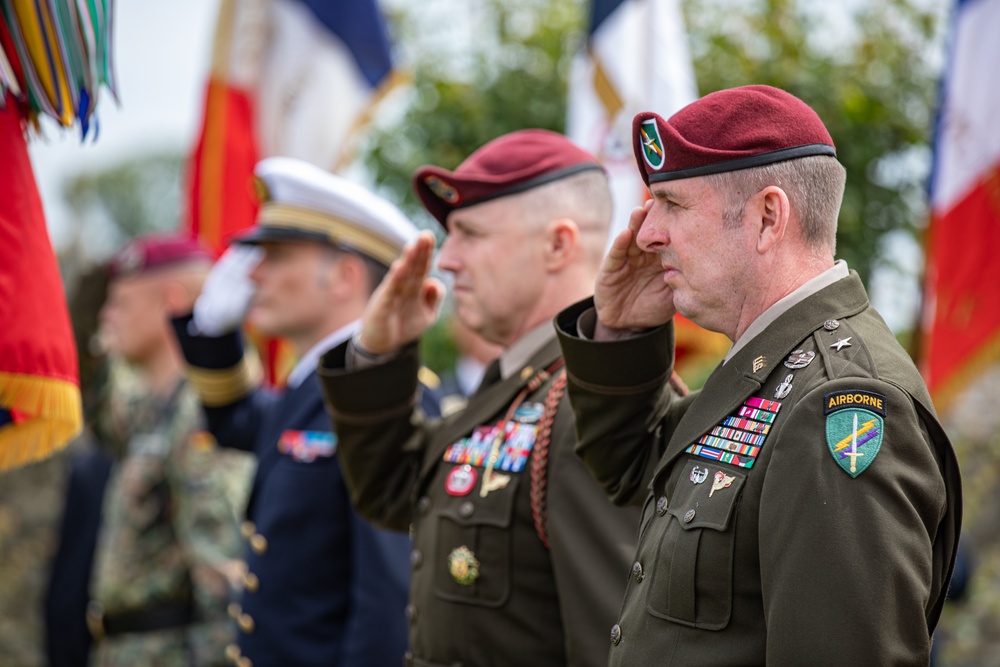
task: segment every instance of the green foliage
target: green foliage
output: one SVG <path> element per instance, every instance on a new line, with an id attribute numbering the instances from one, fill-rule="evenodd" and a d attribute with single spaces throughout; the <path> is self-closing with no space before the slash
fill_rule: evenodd
<path id="1" fill-rule="evenodd" d="M 937 72 L 926 56 L 936 41 L 937 15 L 912 0 L 892 0 L 882 3 L 863 3 L 846 26 L 831 28 L 829 16 L 819 15 L 817 5 L 793 0 L 757 0 L 737 6 L 716 0 L 692 0 L 684 4 L 700 94 L 744 84 L 769 84 L 789 91 L 811 104 L 828 127 L 849 177 L 839 223 L 838 254 L 866 280 L 878 258 L 880 238 L 887 232 L 903 229 L 913 234 L 925 222 L 926 210 L 924 187 Z"/>
<path id="2" fill-rule="evenodd" d="M 480 20 L 466 29 L 483 33 L 471 37 L 472 53 L 463 53 L 458 60 L 450 50 L 417 49 L 407 66 L 413 79 L 407 107 L 398 121 L 375 131 L 366 162 L 380 185 L 389 189 L 409 212 L 423 211 L 409 187 L 411 175 L 418 166 L 429 163 L 452 169 L 479 146 L 500 135 L 522 128 L 539 127 L 562 132 L 565 120 L 567 75 L 570 61 L 578 45 L 583 17 L 582 3 L 574 0 L 482 0 L 474 6 Z M 389 17 L 400 42 L 419 41 L 417 14 L 425 10 L 424 3 L 406 4 Z"/>
<path id="3" fill-rule="evenodd" d="M 180 153 L 162 153 L 142 156 L 122 162 L 109 169 L 83 172 L 69 181 L 64 188 L 63 196 L 69 206 L 84 218 L 97 218 L 119 235 L 118 242 L 144 232 L 177 230 L 180 216 L 183 157 Z"/>

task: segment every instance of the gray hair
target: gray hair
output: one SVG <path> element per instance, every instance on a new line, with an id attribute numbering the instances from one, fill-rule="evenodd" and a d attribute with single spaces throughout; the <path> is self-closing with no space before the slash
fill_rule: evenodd
<path id="1" fill-rule="evenodd" d="M 791 208 L 799 222 L 803 239 L 813 251 L 834 253 L 836 246 L 837 221 L 846 183 L 846 170 L 837 160 L 824 156 L 811 156 L 735 171 L 707 175 L 706 178 L 717 193 L 725 199 L 723 220 L 726 227 L 737 228 L 742 220 L 746 202 L 754 195 L 770 185 L 780 187 L 788 197 Z"/>

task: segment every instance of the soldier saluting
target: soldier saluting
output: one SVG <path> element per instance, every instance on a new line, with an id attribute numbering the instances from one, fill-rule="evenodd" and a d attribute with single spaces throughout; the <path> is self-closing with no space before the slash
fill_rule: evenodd
<path id="1" fill-rule="evenodd" d="M 319 371 L 338 433 L 345 478 L 358 511 L 381 526 L 414 532 L 409 617 L 411 650 L 406 664 L 422 667 L 441 665 L 598 665 L 606 662 L 608 646 L 604 637 L 620 603 L 620 582 L 630 563 L 637 513 L 613 507 L 573 453 L 575 440 L 552 318 L 562 308 L 590 293 L 607 236 L 612 208 L 606 174 L 594 158 L 560 135 L 542 130 L 525 130 L 500 137 L 477 150 L 453 172 L 431 166 L 417 170 L 413 183 L 425 206 L 448 230 L 438 261 L 440 268 L 453 274 L 456 314 L 469 329 L 505 348 L 464 410 L 441 421 L 427 421 L 414 409 L 418 362 L 415 342 L 434 320 L 444 287 L 428 277 L 434 243 L 426 232 L 395 263 L 370 302 L 357 336 L 324 356 Z"/>
<path id="2" fill-rule="evenodd" d="M 557 317 L 580 440 L 579 453 L 616 503 L 644 505 L 639 543 L 620 618 L 611 628 L 612 665 L 925 665 L 953 565 L 961 515 L 960 481 L 956 460 L 916 368 L 870 303 L 859 277 L 834 257 L 836 224 L 846 176 L 825 126 L 812 109 L 787 92 L 765 86 L 749 86 L 710 94 L 665 120 L 653 113 L 639 113 L 633 125 L 636 162 L 653 195 L 614 242 L 596 284 L 594 300 L 572 306 Z M 734 346 L 700 391 L 679 399 L 668 387 L 673 347 L 671 319 L 676 311 L 730 338 Z"/>

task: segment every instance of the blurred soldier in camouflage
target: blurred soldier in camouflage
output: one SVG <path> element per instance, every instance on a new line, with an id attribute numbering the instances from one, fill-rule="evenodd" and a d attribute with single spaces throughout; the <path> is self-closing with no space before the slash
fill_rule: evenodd
<path id="1" fill-rule="evenodd" d="M 101 312 L 101 335 L 109 351 L 125 360 L 137 371 L 133 386 L 121 390 L 110 410 L 108 431 L 123 443 L 106 491 L 87 616 L 88 625 L 95 638 L 94 662 L 101 667 L 225 665 L 225 647 L 235 632 L 225 611 L 243 564 L 236 559 L 241 547 L 236 506 L 241 487 L 247 487 L 249 469 L 216 450 L 213 439 L 204 432 L 198 400 L 183 380 L 181 357 L 169 328 L 168 315 L 190 309 L 211 264 L 211 258 L 196 242 L 175 237 L 145 236 L 130 243 L 111 261 L 109 298 Z"/>

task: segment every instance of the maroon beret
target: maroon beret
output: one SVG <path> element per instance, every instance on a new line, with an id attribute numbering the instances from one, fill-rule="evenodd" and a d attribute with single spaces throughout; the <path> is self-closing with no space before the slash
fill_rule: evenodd
<path id="1" fill-rule="evenodd" d="M 452 211 L 524 191 L 583 171 L 603 168 L 595 157 L 575 144 L 563 135 L 543 129 L 526 129 L 507 134 L 492 140 L 475 151 L 453 171 L 434 166 L 419 167 L 413 176 L 413 187 L 428 211 L 445 227 L 448 214 Z"/>
<path id="2" fill-rule="evenodd" d="M 815 111 L 795 96 L 771 86 L 755 85 L 724 90 L 709 94 L 681 109 L 667 120 L 652 112 L 640 112 L 633 120 L 634 153 L 640 171 L 646 184 L 738 170 L 813 155 L 837 156 L 829 133 Z"/>
<path id="3" fill-rule="evenodd" d="M 189 237 L 157 234 L 148 234 L 132 239 L 112 257 L 108 264 L 108 276 L 113 279 L 127 275 L 136 275 L 154 269 L 193 260 L 204 260 L 211 263 L 213 255 L 197 240 Z"/>

